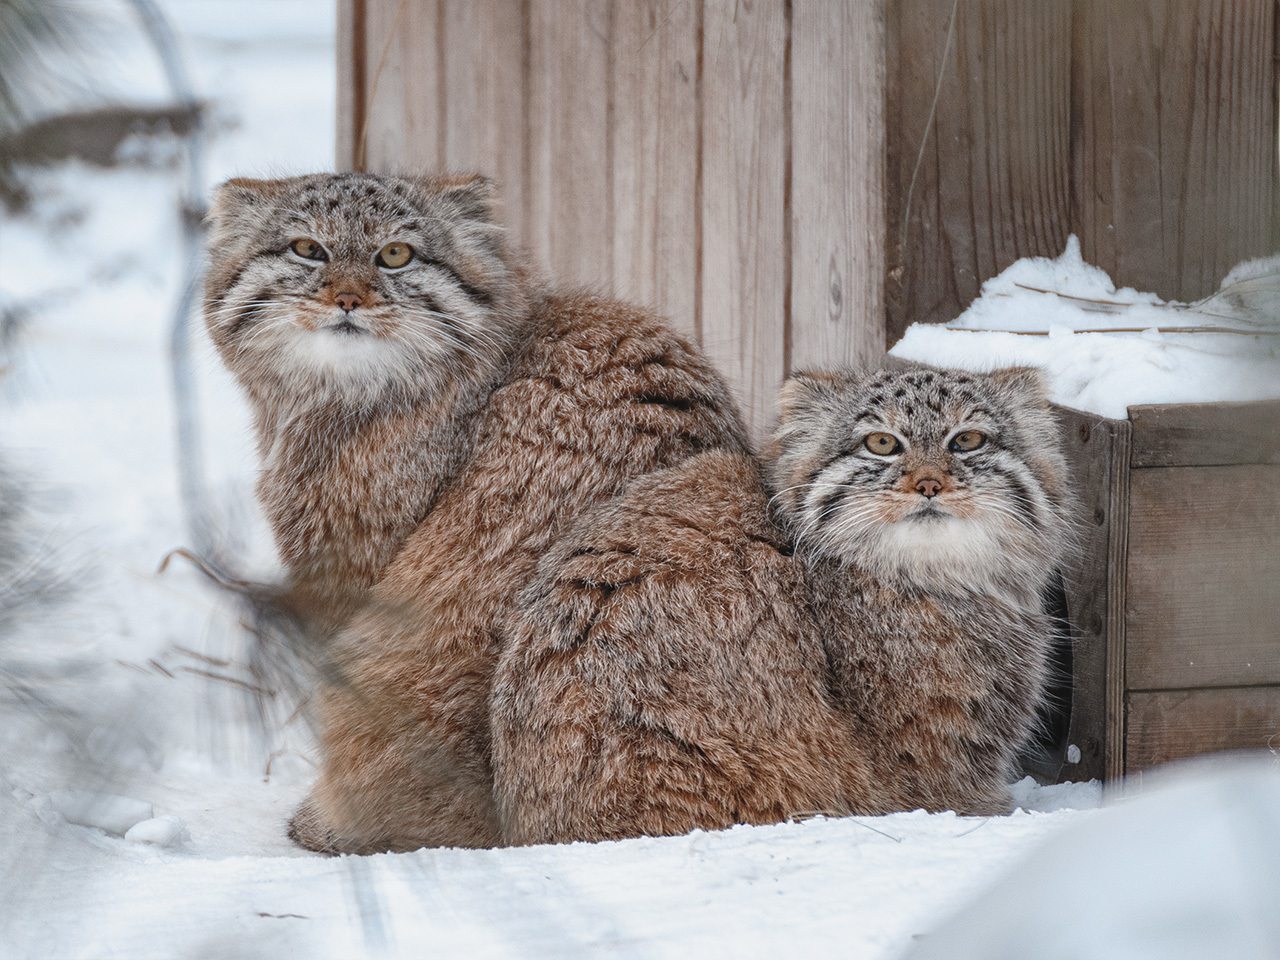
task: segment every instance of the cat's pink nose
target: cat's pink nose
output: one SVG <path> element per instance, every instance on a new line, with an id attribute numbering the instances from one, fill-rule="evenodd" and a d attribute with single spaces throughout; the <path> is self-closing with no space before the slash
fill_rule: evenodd
<path id="1" fill-rule="evenodd" d="M 358 294 L 347 292 L 335 294 L 334 299 L 338 306 L 345 311 L 349 312 L 359 306 L 362 302 L 361 298 Z"/>
<path id="2" fill-rule="evenodd" d="M 936 496 L 941 490 L 941 483 L 935 479 L 929 478 L 917 480 L 915 487 L 916 491 L 928 498 Z"/>

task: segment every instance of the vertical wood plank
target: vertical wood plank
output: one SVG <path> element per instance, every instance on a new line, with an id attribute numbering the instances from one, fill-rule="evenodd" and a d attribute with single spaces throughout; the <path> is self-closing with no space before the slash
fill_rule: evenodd
<path id="1" fill-rule="evenodd" d="M 615 0 L 529 0 L 528 155 L 525 239 L 534 255 L 560 283 L 583 283 L 607 291 L 612 289 L 614 240 L 612 197 L 612 143 L 609 132 L 613 101 L 611 59 Z"/>
<path id="2" fill-rule="evenodd" d="M 704 350 L 726 376 L 736 392 L 753 435 L 758 439 L 771 427 L 785 360 L 786 268 L 784 177 L 787 150 L 784 99 L 788 25 L 783 4 L 740 0 L 707 0 L 704 14 L 703 55 L 702 263 L 701 315 Z"/>
<path id="3" fill-rule="evenodd" d="M 1270 253 L 1277 156 L 1276 133 L 1275 0 L 1246 0 L 1193 4 L 1170 0 L 1075 0 L 1073 120 L 1073 228 L 1080 236 L 1085 259 L 1106 269 L 1117 283 L 1154 291 L 1166 299 L 1196 300 L 1212 292 L 1228 269 L 1240 260 Z"/>
<path id="4" fill-rule="evenodd" d="M 358 162 L 363 156 L 362 169 L 377 173 L 409 173 L 424 170 L 438 170 L 442 163 L 442 128 L 437 107 L 443 95 L 444 80 L 438 54 L 440 5 L 448 0 L 366 0 L 366 117 L 363 127 L 363 141 L 357 140 L 355 155 Z"/>
<path id="5" fill-rule="evenodd" d="M 364 118 L 365 83 L 365 0 L 338 0 L 337 9 L 336 57 L 337 107 L 335 155 L 335 168 L 340 171 L 356 170 L 355 146 Z"/>
<path id="6" fill-rule="evenodd" d="M 699 4 L 684 0 L 631 0 L 617 4 L 612 40 L 612 198 L 614 214 L 613 261 L 616 295 L 647 304 L 665 315 L 688 336 L 696 336 L 697 215 L 695 210 L 698 158 L 698 130 L 697 93 Z"/>
<path id="7" fill-rule="evenodd" d="M 911 322 L 942 322 L 952 319 L 979 294 L 981 283 L 1022 256 L 1058 256 L 1068 236 L 1070 170 L 1071 6 L 1056 0 L 902 0 L 892 5 L 892 39 L 888 129 L 889 341 L 894 342 Z M 954 9 L 956 22 L 948 44 L 948 27 Z M 932 124 L 928 121 L 936 93 L 937 103 Z"/>
<path id="8" fill-rule="evenodd" d="M 1128 585 L 1128 559 L 1130 531 L 1130 489 L 1131 477 L 1130 462 L 1132 430 L 1128 420 L 1111 421 L 1111 481 L 1108 488 L 1109 501 L 1106 512 L 1109 528 L 1107 561 L 1106 683 L 1106 730 L 1105 761 L 1106 779 L 1119 779 L 1125 773 L 1126 753 L 1125 729 L 1127 721 L 1125 697 L 1126 683 L 1126 608 Z"/>
<path id="9" fill-rule="evenodd" d="M 1112 641 L 1113 630 L 1123 627 L 1123 616 L 1112 616 L 1117 599 L 1109 589 L 1110 560 L 1122 547 L 1122 536 L 1126 523 L 1123 497 L 1118 494 L 1119 474 L 1126 472 L 1123 446 L 1129 424 L 1062 407 L 1054 407 L 1071 473 L 1073 514 L 1071 518 L 1077 545 L 1064 570 L 1069 627 L 1073 645 L 1072 697 L 1069 742 L 1080 749 L 1080 762 L 1064 766 L 1061 776 L 1070 780 L 1085 780 L 1113 776 L 1121 761 L 1113 754 L 1119 746 L 1109 727 L 1120 705 L 1124 682 L 1113 683 L 1108 673 L 1112 658 L 1122 655 L 1123 640 Z"/>
<path id="10" fill-rule="evenodd" d="M 877 362 L 885 350 L 884 300 L 884 148 L 885 0 L 836 4 L 820 0 L 793 0 L 791 51 L 791 181 L 790 228 L 792 240 L 790 368 L 797 369 Z"/>
<path id="11" fill-rule="evenodd" d="M 419 109 L 434 110 L 440 118 L 440 167 L 453 173 L 481 172 L 496 179 L 498 187 L 499 215 L 517 242 L 524 243 L 525 120 L 524 115 L 525 78 L 524 74 L 525 28 L 523 4 L 509 0 L 449 0 L 441 7 L 439 25 L 440 44 L 434 54 L 440 61 L 445 79 L 439 104 L 419 103 Z"/>

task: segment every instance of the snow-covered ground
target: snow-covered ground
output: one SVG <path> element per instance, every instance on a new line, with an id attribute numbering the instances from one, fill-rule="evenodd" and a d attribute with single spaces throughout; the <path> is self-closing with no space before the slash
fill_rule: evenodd
<path id="1" fill-rule="evenodd" d="M 182 176 L 179 152 L 140 144 L 136 153 L 159 165 L 99 169 L 72 163 L 33 174 L 31 213 L 0 221 L 0 304 L 27 314 L 23 340 L 0 384 L 0 457 L 23 472 L 37 513 L 39 551 L 79 570 L 73 601 L 0 647 L 0 957 L 719 956 L 897 957 L 954 911 L 980 916 L 962 905 L 1043 841 L 1107 821 L 1097 785 L 1016 788 L 1024 809 L 1006 818 L 970 819 L 913 812 L 884 817 L 822 820 L 657 840 L 490 851 L 427 850 L 404 855 L 326 859 L 292 848 L 283 835 L 284 820 L 307 786 L 312 745 L 281 693 L 265 724 L 255 721 L 246 685 L 261 682 L 246 662 L 247 641 L 235 610 L 184 563 L 156 572 L 167 551 L 188 544 L 179 496 L 167 328 L 183 267 L 177 212 Z M 330 167 L 334 124 L 333 9 L 312 0 L 173 0 L 164 6 L 180 28 L 198 93 L 214 107 L 207 175 L 210 183 L 233 174 L 282 174 Z M 253 446 L 242 401 L 201 338 L 197 348 L 203 447 L 212 509 L 229 548 L 261 573 L 272 570 L 270 544 L 252 501 Z M 115 17 L 114 37 L 93 75 L 137 103 L 164 100 L 163 76 L 125 6 L 95 5 Z"/>

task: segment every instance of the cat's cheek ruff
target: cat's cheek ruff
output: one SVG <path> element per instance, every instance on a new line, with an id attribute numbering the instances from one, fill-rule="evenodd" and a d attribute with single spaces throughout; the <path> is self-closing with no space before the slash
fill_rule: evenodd
<path id="1" fill-rule="evenodd" d="M 1035 529 L 991 502 L 995 497 L 967 492 L 963 497 L 950 496 L 949 503 L 935 504 L 927 517 L 918 515 L 918 505 L 906 497 L 851 496 L 805 544 L 806 537 L 800 536 L 801 546 L 869 572 L 888 583 L 950 595 L 962 595 L 971 592 L 1000 597 L 1020 605 L 1034 602 L 1058 537 L 1056 529 Z"/>

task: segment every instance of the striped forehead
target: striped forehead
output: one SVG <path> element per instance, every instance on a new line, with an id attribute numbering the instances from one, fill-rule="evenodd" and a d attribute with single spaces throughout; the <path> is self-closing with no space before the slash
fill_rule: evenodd
<path id="1" fill-rule="evenodd" d="M 911 371 L 906 373 L 878 375 L 850 400 L 850 410 L 854 427 L 888 426 L 898 431 L 918 435 L 943 434 L 961 422 L 993 422 L 997 419 L 988 396 L 975 378 L 962 374 L 939 374 L 933 371 Z"/>
<path id="2" fill-rule="evenodd" d="M 283 203 L 290 214 L 288 222 L 292 229 L 312 232 L 320 239 L 340 237 L 358 246 L 380 245 L 396 237 L 409 237 L 428 242 L 441 242 L 445 236 L 437 218 L 428 215 L 399 190 L 392 190 L 380 183 L 336 182 L 332 187 L 308 185 Z"/>

